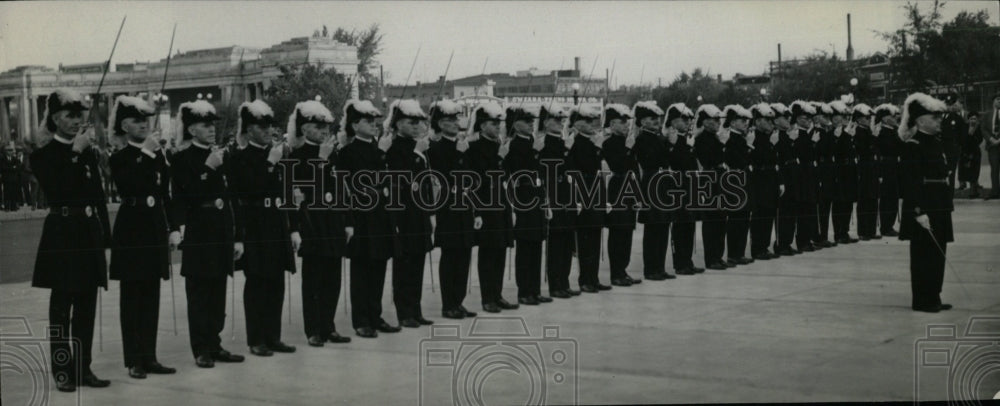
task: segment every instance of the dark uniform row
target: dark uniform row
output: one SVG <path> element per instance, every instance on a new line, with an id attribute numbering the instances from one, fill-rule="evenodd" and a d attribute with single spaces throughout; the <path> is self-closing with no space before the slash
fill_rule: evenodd
<path id="1" fill-rule="evenodd" d="M 410 328 L 431 324 L 421 309 L 424 263 L 433 247 L 438 247 L 443 317 L 455 319 L 477 316 L 464 307 L 473 246 L 477 246 L 482 310 L 493 313 L 553 301 L 541 293 L 543 256 L 550 297 L 563 298 L 609 290 L 598 276 L 605 227 L 611 284 L 624 287 L 642 282 L 628 275 L 634 228 L 643 223 L 643 273 L 646 279 L 662 280 L 704 272 L 692 261 L 696 221 L 702 221 L 706 266 L 720 269 L 834 245 L 826 239 L 831 213 L 836 242 L 854 242 L 847 230 L 856 201 L 861 238 L 876 238 L 877 217 L 883 234 L 892 236 L 900 194 L 906 199 L 902 232 L 915 243 L 914 310 L 947 307 L 928 295 L 941 280 L 920 256 L 941 252 L 951 238 L 950 199 L 936 194 L 931 152 L 909 151 L 902 140 L 922 140 L 897 134 L 894 107 L 794 102 L 791 106 L 760 104 L 750 107 L 701 105 L 696 113 L 678 102 L 664 111 L 654 104 L 561 107 L 483 104 L 472 110 L 469 137 L 459 131 L 460 105 L 448 100 L 433 103 L 428 114 L 412 99 L 393 102 L 379 138 L 380 111 L 366 100 L 345 103 L 339 138 L 331 135 L 333 116 L 319 101 L 299 102 L 289 119 L 284 143 L 276 137 L 274 112 L 260 100 L 239 107 L 239 148 L 214 148 L 216 109 L 202 100 L 181 105 L 179 148 L 168 155 L 147 127 L 154 108 L 141 99 L 123 96 L 116 100 L 111 121 L 114 136 L 128 145 L 111 157 L 112 176 L 123 201 L 113 228 L 109 223 L 96 156 L 80 126 L 86 106 L 78 94 L 60 90 L 48 98 L 45 125 L 55 138 L 30 156 L 40 183 L 53 205 L 43 231 L 32 285 L 51 289 L 50 318 L 59 333 L 51 351 L 74 354 L 52 359 L 59 390 L 73 390 L 75 385 L 108 386 L 89 369 L 97 288 L 108 286 L 104 250 L 111 248 L 110 279 L 121 280 L 121 318 L 125 364 L 133 378 L 175 371 L 155 359 L 160 282 L 171 277 L 170 250 L 181 248 L 192 352 L 199 367 L 244 360 L 222 348 L 227 278 L 236 270 L 244 270 L 247 342 L 253 355 L 296 351 L 280 339 L 286 273 L 296 272 L 295 253 L 302 258 L 303 317 L 310 346 L 351 341 L 337 333 L 333 320 L 339 296 L 343 258 L 350 258 L 352 325 L 361 338 L 401 331 L 381 317 L 387 261 L 393 259 L 393 299 L 399 324 Z M 414 179 L 365 187 L 342 176 L 390 170 L 418 174 L 433 170 L 446 176 L 470 171 L 479 175 L 479 185 Z M 503 273 L 510 248 L 514 248 L 517 304 L 502 298 Z M 333 202 L 341 190 L 353 202 L 375 202 L 362 210 L 327 210 L 315 201 Z M 926 250 L 928 240 L 911 225 L 927 223 L 940 250 Z M 578 290 L 572 289 L 568 280 L 574 254 L 579 264 Z M 666 254 L 672 242 L 674 274 L 666 271 Z M 293 202 L 281 201 L 288 183 L 294 184 Z M 437 210 L 421 203 L 437 199 L 449 202 Z M 401 196 L 400 207 L 388 208 L 389 195 Z M 932 117 L 937 105 L 924 101 L 926 115 Z M 80 347 L 70 352 L 69 338 L 79 339 Z M 919 145 L 934 149 L 933 138 Z M 751 258 L 744 255 L 749 235 Z"/>

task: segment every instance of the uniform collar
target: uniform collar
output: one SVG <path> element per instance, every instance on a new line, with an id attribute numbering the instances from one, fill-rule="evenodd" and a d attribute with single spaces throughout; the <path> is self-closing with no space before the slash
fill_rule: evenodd
<path id="1" fill-rule="evenodd" d="M 130 140 L 127 141 L 127 144 L 131 146 L 142 150 L 143 144 Z"/>
<path id="2" fill-rule="evenodd" d="M 457 138 L 456 136 L 449 136 L 442 133 L 442 139 L 452 142 L 456 142 Z"/>
<path id="3" fill-rule="evenodd" d="M 361 137 L 357 136 L 354 137 L 354 138 L 359 141 L 364 142 L 370 144 L 373 142 L 373 139 L 365 139 Z"/>
<path id="4" fill-rule="evenodd" d="M 200 143 L 195 140 L 192 139 L 191 144 L 192 145 L 201 149 L 203 149 L 207 150 L 211 148 L 209 145 L 205 145 Z"/>
<path id="5" fill-rule="evenodd" d="M 70 139 L 63 138 L 63 137 L 57 134 L 55 135 L 54 136 L 54 140 L 62 144 L 70 145 L 74 142 Z"/>
<path id="6" fill-rule="evenodd" d="M 311 141 L 307 138 L 304 138 L 304 144 L 313 146 L 317 146 L 320 144 Z"/>
<path id="7" fill-rule="evenodd" d="M 258 149 L 262 149 L 260 150 L 266 149 L 266 146 L 258 144 L 252 141 L 249 141 L 248 139 L 248 146 L 252 146 Z"/>
<path id="8" fill-rule="evenodd" d="M 532 139 L 532 137 L 530 135 L 516 134 L 515 133 L 516 137 L 517 137 L 525 139 Z"/>

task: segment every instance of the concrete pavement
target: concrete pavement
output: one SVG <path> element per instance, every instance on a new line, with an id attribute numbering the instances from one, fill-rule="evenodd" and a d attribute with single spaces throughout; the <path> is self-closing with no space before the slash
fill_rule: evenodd
<path id="1" fill-rule="evenodd" d="M 447 330 L 414 329 L 369 340 L 353 336 L 343 294 L 335 317 L 339 331 L 354 338 L 353 343 L 315 348 L 306 346 L 301 317 L 301 281 L 298 274 L 291 277 L 291 318 L 286 300 L 283 340 L 298 347 L 297 353 L 264 358 L 249 356 L 244 364 L 219 364 L 213 369 L 196 368 L 189 350 L 183 283 L 175 266 L 177 337 L 174 333 L 170 282 L 162 283 L 158 355 L 161 363 L 179 368 L 178 375 L 131 380 L 122 364 L 117 282 L 102 294 L 102 351 L 95 342 L 93 371 L 113 383 L 108 389 L 83 389 L 75 394 L 56 393 L 47 371 L 20 358 L 23 369 L 13 368 L 9 337 L 26 319 L 35 337 L 41 336 L 47 322 L 48 290 L 32 289 L 26 281 L 0 285 L 0 329 L 4 333 L 3 405 L 29 404 L 33 396 L 55 405 L 85 404 L 98 405 L 145 403 L 150 405 L 199 404 L 415 404 L 444 404 L 476 398 L 490 405 L 543 401 L 551 403 L 679 403 L 865 401 L 911 401 L 916 387 L 922 400 L 947 398 L 946 387 L 930 367 L 915 368 L 915 343 L 926 335 L 928 324 L 955 324 L 960 338 L 972 316 L 1000 316 L 1000 206 L 995 202 L 956 200 L 956 243 L 949 246 L 943 298 L 956 309 L 934 315 L 909 310 L 908 245 L 893 238 L 866 242 L 795 256 L 661 282 L 645 281 L 640 285 L 502 313 L 506 320 L 477 319 L 478 339 L 469 337 L 472 320 L 455 323 L 440 317 L 440 290 L 432 292 L 429 277 L 425 282 L 423 312 L 441 326 L 458 325 L 460 336 L 440 338 Z M 243 275 L 236 275 L 235 310 L 230 309 L 222 346 L 247 355 L 242 298 Z M 980 384 L 978 397 L 991 398 L 1000 388 L 1000 370 L 995 363 Z M 641 277 L 641 228 L 635 237 L 630 275 Z M 474 269 L 466 308 L 479 312 L 478 282 Z M 385 319 L 396 322 L 389 288 L 384 299 Z M 523 319 L 531 337 L 502 336 L 515 331 Z M 514 282 L 505 276 L 505 298 L 516 298 Z M 1000 322 L 990 326 L 994 344 L 1000 340 Z M 701 241 L 696 243 L 695 263 L 702 266 Z M 486 342 L 484 354 L 469 356 L 471 349 Z M 608 282 L 606 257 L 601 270 L 602 281 Z M 451 349 L 450 355 L 428 350 Z M 570 278 L 575 287 L 576 268 Z M 915 385 L 916 372 L 923 381 Z"/>

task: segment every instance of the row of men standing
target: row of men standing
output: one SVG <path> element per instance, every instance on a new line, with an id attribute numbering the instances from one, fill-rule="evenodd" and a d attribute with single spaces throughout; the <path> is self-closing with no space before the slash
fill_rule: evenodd
<path id="1" fill-rule="evenodd" d="M 124 200 L 112 232 L 95 155 L 80 124 L 86 107 L 78 94 L 61 90 L 48 97 L 45 125 L 54 138 L 30 156 L 46 195 L 55 197 L 42 234 L 33 286 L 51 288 L 50 319 L 61 331 L 52 351 L 68 351 L 70 336 L 81 344 L 70 358 L 52 359 L 59 390 L 75 390 L 75 385 L 108 386 L 89 370 L 96 288 L 107 287 L 103 249 L 111 247 L 111 278 L 121 280 L 122 329 L 125 364 L 131 377 L 141 379 L 148 373 L 174 373 L 155 359 L 160 281 L 170 278 L 170 250 L 183 249 L 181 275 L 185 277 L 192 352 L 199 367 L 244 360 L 220 347 L 225 315 L 226 279 L 236 269 L 244 269 L 247 342 L 253 355 L 264 356 L 296 349 L 282 342 L 280 322 L 286 272 L 295 272 L 295 252 L 302 257 L 305 332 L 311 346 L 351 341 L 337 333 L 333 320 L 340 289 L 341 258 L 350 258 L 352 325 L 361 338 L 401 331 L 381 318 L 387 260 L 393 258 L 393 298 L 401 327 L 429 325 L 420 307 L 425 257 L 434 245 L 441 247 L 442 317 L 458 319 L 477 315 L 463 307 L 473 246 L 478 246 L 483 311 L 492 312 L 553 301 L 540 293 L 543 250 L 551 297 L 568 298 L 581 294 L 568 283 L 573 253 L 578 256 L 580 290 L 593 293 L 611 289 L 598 278 L 602 228 L 609 228 L 608 248 L 612 285 L 627 286 L 642 282 L 627 275 L 635 220 L 644 224 L 643 271 L 647 280 L 673 279 L 666 269 L 668 237 L 672 229 L 676 275 L 703 272 L 692 261 L 695 221 L 703 218 L 706 264 L 716 270 L 753 261 L 743 256 L 749 231 L 753 257 L 768 260 L 776 209 L 792 211 L 800 251 L 824 245 L 811 224 L 815 206 L 824 218 L 824 201 L 813 207 L 809 187 L 825 187 L 823 182 L 801 180 L 806 172 L 821 172 L 823 125 L 809 126 L 811 116 L 867 119 L 864 107 L 844 114 L 834 102 L 817 111 L 812 104 L 729 106 L 723 111 L 705 104 L 695 113 L 680 103 L 664 111 L 651 102 L 640 102 L 631 109 L 622 105 L 539 108 L 483 104 L 472 111 L 471 137 L 461 137 L 457 121 L 462 109 L 452 101 L 435 102 L 427 115 L 412 99 L 393 102 L 381 138 L 376 124 L 383 114 L 368 101 L 348 101 L 340 121 L 344 136 L 331 137 L 333 115 L 317 101 L 300 102 L 290 116 L 284 144 L 276 137 L 274 112 L 261 100 L 240 105 L 238 131 L 246 146 L 227 150 L 214 148 L 216 114 L 210 102 L 183 103 L 179 112 L 181 147 L 168 157 L 147 126 L 154 109 L 140 98 L 118 97 L 111 121 L 114 135 L 128 144 L 111 158 L 111 174 Z M 671 190 L 690 190 L 692 177 L 682 176 L 670 186 L 649 188 L 663 172 L 692 171 L 749 171 L 749 198 L 737 211 L 697 210 L 690 196 L 678 211 L 650 206 L 646 192 L 634 200 L 617 199 L 636 179 L 643 189 L 667 197 Z M 338 173 L 396 170 L 416 173 L 432 169 L 447 175 L 471 169 L 487 184 L 475 189 L 463 183 L 446 183 L 437 192 L 425 182 L 379 184 L 377 189 L 348 184 L 350 197 L 376 202 L 366 210 L 327 210 L 315 200 L 334 201 L 331 192 L 296 190 L 295 202 L 282 201 L 285 183 L 310 179 L 314 160 L 321 160 L 322 185 L 341 183 Z M 828 127 L 836 152 L 829 161 L 837 174 L 850 173 L 855 141 L 844 135 L 866 130 L 867 125 Z M 614 204 L 566 200 L 583 186 L 602 183 L 602 160 L 612 169 L 607 188 Z M 853 242 L 847 233 L 855 191 L 833 205 L 835 238 Z M 451 205 L 428 211 L 412 199 L 437 193 L 448 202 L 473 194 L 491 207 Z M 506 252 L 514 246 L 518 304 L 501 297 Z M 794 155 L 799 177 L 795 205 L 782 206 L 790 157 Z M 403 210 L 390 210 L 378 192 L 397 186 Z M 780 220 L 776 253 L 788 255 L 787 235 Z M 723 199 L 723 184 L 710 184 L 709 199 Z M 510 202 L 499 191 L 501 184 L 514 190 Z M 428 121 L 439 139 L 430 142 L 427 132 Z M 283 157 L 298 163 L 289 175 Z M 728 238 L 728 261 L 722 262 L 723 243 Z M 559 163 L 560 170 L 548 171 L 546 161 Z M 855 187 L 846 176 L 841 189 Z M 874 230 L 865 228 L 862 237 L 874 237 Z M 699 133 L 689 131 L 692 118 Z M 536 135 L 536 120 L 545 134 Z M 630 131 L 632 118 L 640 130 Z"/>

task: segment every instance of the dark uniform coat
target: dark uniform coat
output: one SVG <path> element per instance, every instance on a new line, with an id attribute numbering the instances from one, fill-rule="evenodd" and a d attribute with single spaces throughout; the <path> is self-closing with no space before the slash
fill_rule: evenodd
<path id="1" fill-rule="evenodd" d="M 780 195 L 780 186 L 785 183 L 781 176 L 778 155 L 774 145 L 770 141 L 770 134 L 758 134 L 754 140 L 754 147 L 750 152 L 750 160 L 752 169 L 749 178 L 751 196 L 753 196 L 755 208 L 777 208 Z"/>
<path id="2" fill-rule="evenodd" d="M 734 130 L 731 130 L 730 136 L 725 145 L 724 154 L 725 163 L 731 171 L 739 171 L 748 172 L 750 167 L 751 163 L 751 159 L 750 155 L 751 149 L 747 143 L 745 135 Z M 749 200 L 742 210 L 751 210 L 757 200 L 751 188 L 749 196 Z M 750 186 L 751 178 L 749 172 L 747 175 L 748 188 Z"/>
<path id="3" fill-rule="evenodd" d="M 608 183 L 608 199 L 613 205 L 612 210 L 606 217 L 606 226 L 610 229 L 635 229 L 637 218 L 636 202 L 632 202 L 627 199 L 617 200 L 625 185 L 626 177 L 632 177 L 638 179 L 640 171 L 634 150 L 626 148 L 626 136 L 619 136 L 615 135 L 604 141 L 601 152 L 601 156 L 607 164 L 611 173 Z"/>
<path id="4" fill-rule="evenodd" d="M 548 223 L 549 229 L 571 229 L 574 223 L 575 207 L 570 207 L 572 189 L 566 173 L 567 168 L 566 157 L 569 153 L 561 136 L 555 135 L 546 135 L 544 139 L 544 147 L 539 153 L 540 164 L 544 161 L 555 161 L 560 164 L 551 175 L 547 173 L 546 165 L 541 165 L 540 177 L 546 192 L 548 201 L 552 211 L 552 217 Z M 549 163 L 548 168 L 552 168 L 556 166 Z"/>
<path id="5" fill-rule="evenodd" d="M 448 180 L 448 184 L 442 185 L 441 196 L 448 203 L 436 212 L 436 227 L 434 231 L 434 244 L 439 247 L 452 248 L 473 247 L 476 231 L 474 227 L 475 212 L 473 207 L 459 208 L 450 202 L 461 202 L 468 191 L 463 189 L 461 185 L 455 184 L 451 175 L 456 171 L 470 169 L 466 151 L 462 153 L 456 149 L 457 141 L 443 137 L 439 140 L 431 143 L 426 155 L 429 160 L 430 168 L 445 175 Z"/>
<path id="6" fill-rule="evenodd" d="M 600 149 L 586 136 L 582 134 L 577 134 L 566 158 L 567 171 L 576 171 L 580 172 L 580 178 L 574 178 L 573 183 L 583 180 L 584 184 L 576 187 L 589 189 L 595 185 L 599 188 L 604 188 L 603 179 L 599 173 L 602 169 L 600 153 Z M 589 202 L 578 202 L 583 206 L 576 217 L 576 226 L 581 227 L 603 227 L 606 213 L 606 200 L 600 199 L 599 189 L 594 189 L 597 197 Z"/>
<path id="7" fill-rule="evenodd" d="M 798 163 L 795 143 L 798 139 L 794 141 L 789 137 L 788 132 L 779 130 L 778 141 L 774 146 L 778 167 L 779 174 L 785 186 L 785 192 L 780 198 L 781 201 L 797 202 L 799 194 L 801 170 Z M 810 164 L 808 170 L 812 169 Z M 806 134 L 800 134 L 801 137 Z"/>
<path id="8" fill-rule="evenodd" d="M 814 132 L 819 131 L 819 140 L 816 144 L 816 155 L 818 164 L 816 170 L 816 180 L 818 183 L 818 194 L 819 200 L 833 200 L 837 197 L 838 189 L 837 183 L 838 177 L 837 154 L 837 139 L 830 130 L 814 127 Z"/>
<path id="9" fill-rule="evenodd" d="M 877 139 L 880 162 L 879 169 L 882 181 L 879 188 L 879 193 L 880 197 L 885 198 L 894 199 L 899 197 L 899 173 L 900 157 L 903 147 L 903 141 L 899 138 L 898 133 L 896 128 L 881 127 Z"/>
<path id="10" fill-rule="evenodd" d="M 795 159 L 795 186 L 793 192 L 797 201 L 808 204 L 817 202 L 819 186 L 818 177 L 819 172 L 818 167 L 818 148 L 816 143 L 812 139 L 812 134 L 800 129 L 798 135 L 792 143 L 794 149 Z"/>
<path id="11" fill-rule="evenodd" d="M 699 169 L 697 160 L 695 156 L 693 147 L 687 144 L 685 140 L 685 135 L 680 134 L 676 143 L 670 144 L 668 140 L 665 143 L 667 150 L 671 170 L 681 172 L 682 176 L 682 184 L 680 185 L 685 192 L 682 204 L 679 208 L 672 213 L 672 220 L 679 222 L 690 222 L 698 220 L 698 212 L 687 210 L 688 199 L 698 197 L 688 195 L 692 190 L 692 179 L 687 176 L 687 173 L 696 171 Z"/>
<path id="12" fill-rule="evenodd" d="M 642 129 L 637 136 L 633 149 L 638 164 L 641 169 L 640 186 L 644 198 L 644 202 L 638 213 L 638 222 L 646 224 L 667 223 L 671 215 L 669 211 L 655 209 L 649 203 L 652 197 L 648 193 L 658 193 L 661 202 L 668 203 L 667 192 L 669 185 L 666 179 L 661 181 L 658 189 L 650 186 L 656 174 L 669 169 L 670 165 L 665 145 L 658 133 Z"/>
<path id="13" fill-rule="evenodd" d="M 90 148 L 78 154 L 72 150 L 72 145 L 56 138 L 44 146 L 34 151 L 29 158 L 31 166 L 51 209 L 44 222 L 33 274 L 32 286 L 61 290 L 86 292 L 98 286 L 107 287 L 107 267 L 104 250 L 110 247 L 111 234 L 104 192 L 95 149 Z"/>
<path id="14" fill-rule="evenodd" d="M 915 233 L 925 230 L 916 222 L 916 217 L 924 214 L 928 216 L 933 234 L 939 244 L 954 241 L 951 213 L 954 209 L 951 191 L 952 187 L 944 181 L 948 178 L 950 169 L 948 165 L 946 145 L 940 135 L 931 135 L 918 131 L 912 138 L 905 142 L 902 150 L 900 167 L 902 203 L 900 234 L 900 240 L 911 240 Z"/>
<path id="15" fill-rule="evenodd" d="M 717 133 L 711 132 L 704 130 L 696 137 L 694 149 L 695 156 L 702 167 L 703 171 L 714 171 L 719 178 L 726 171 L 724 167 L 725 163 L 725 146 L 719 139 Z M 717 181 L 711 185 L 711 192 L 710 197 L 718 196 L 721 192 L 717 177 Z"/>
<path id="16" fill-rule="evenodd" d="M 858 127 L 854 139 L 855 149 L 857 154 L 858 192 L 858 198 L 876 198 L 878 195 L 880 173 L 878 169 L 879 161 L 878 141 L 869 128 L 863 127 Z"/>
<path id="17" fill-rule="evenodd" d="M 234 198 L 229 187 L 227 173 L 233 157 L 230 153 L 224 157 L 222 166 L 214 170 L 204 163 L 212 150 L 193 144 L 182 151 L 172 154 L 171 167 L 173 193 L 172 206 L 172 231 L 179 231 L 181 225 L 185 226 L 184 238 L 179 247 L 183 251 L 181 276 L 212 278 L 232 275 L 234 267 L 234 242 L 242 242 L 244 238 L 243 223 L 234 221 Z"/>
<path id="18" fill-rule="evenodd" d="M 514 194 L 522 205 L 527 205 L 535 199 L 540 204 L 534 204 L 531 208 L 524 210 L 515 208 L 516 219 L 513 230 L 515 238 L 531 241 L 543 241 L 545 234 L 545 217 L 540 203 L 544 197 L 544 191 L 535 183 L 540 169 L 539 158 L 540 154 L 533 149 L 533 138 L 518 135 L 510 141 L 509 151 L 504 160 L 504 168 L 508 175 L 512 176 L 519 171 L 529 171 L 531 176 L 522 176 L 517 179 L 513 179 Z"/>
<path id="19" fill-rule="evenodd" d="M 237 269 L 241 269 L 249 275 L 268 277 L 281 276 L 280 272 L 296 270 L 290 238 L 288 219 L 288 211 L 278 209 L 283 192 L 282 168 L 267 161 L 269 147 L 261 148 L 251 144 L 234 156 L 231 179 L 234 192 L 240 201 L 240 208 L 237 214 L 237 221 L 242 223 L 245 231 L 244 253 L 237 265 Z"/>
<path id="20" fill-rule="evenodd" d="M 346 208 L 322 209 L 309 209 L 314 193 L 303 189 L 305 199 L 297 210 L 288 212 L 290 232 L 299 232 L 302 242 L 298 253 L 299 257 L 314 256 L 332 258 L 345 256 L 346 231 Z M 307 142 L 289 154 L 288 158 L 298 161 L 294 173 L 297 180 L 310 179 L 314 167 L 307 163 L 308 160 L 319 160 L 320 145 Z M 315 176 L 319 176 L 325 192 L 317 194 L 331 204 L 338 195 L 337 183 L 341 181 L 336 175 L 336 153 L 332 153 L 324 165 L 316 170 Z"/>
<path id="21" fill-rule="evenodd" d="M 513 224 L 510 206 L 503 185 L 493 185 L 493 178 L 487 176 L 488 172 L 503 172 L 503 161 L 498 154 L 500 144 L 480 136 L 480 139 L 470 142 L 469 148 L 466 152 L 469 160 L 469 167 L 479 175 L 482 182 L 475 192 L 479 201 L 486 205 L 491 203 L 491 193 L 496 193 L 492 200 L 498 200 L 492 205 L 500 207 L 492 209 L 477 208 L 477 212 L 483 221 L 482 227 L 476 234 L 476 245 L 500 246 L 509 247 L 513 246 Z M 505 177 L 500 177 L 501 183 Z"/>
<path id="22" fill-rule="evenodd" d="M 371 188 L 360 185 L 354 185 L 348 182 L 348 192 L 359 196 L 360 203 L 375 202 L 376 206 L 369 210 L 349 210 L 349 224 L 354 226 L 354 235 L 348 243 L 348 257 L 359 258 L 387 259 L 393 256 L 395 247 L 395 240 L 392 222 L 385 209 L 387 185 L 378 184 Z M 367 171 L 376 177 L 376 171 L 384 171 L 386 166 L 386 154 L 376 146 L 375 140 L 366 141 L 356 136 L 350 143 L 340 150 L 338 154 L 339 170 L 347 171 L 349 176 L 362 171 Z"/>
<path id="23" fill-rule="evenodd" d="M 110 269 L 110 278 L 114 280 L 146 280 L 160 278 L 167 280 L 170 275 L 170 251 L 168 245 L 168 236 L 171 228 L 166 209 L 170 204 L 170 168 L 162 152 L 145 152 L 136 144 L 130 143 L 110 157 L 109 162 L 111 173 L 122 202 L 115 220 L 112 236 L 112 247 Z"/>
<path id="24" fill-rule="evenodd" d="M 396 245 L 395 249 L 407 254 L 420 254 L 428 252 L 432 249 L 432 232 L 431 217 L 432 213 L 419 207 L 415 201 L 415 195 L 420 194 L 425 202 L 433 202 L 433 187 L 430 181 L 426 180 L 417 184 L 418 190 L 413 190 L 414 184 L 404 180 L 398 184 L 396 192 L 400 198 L 404 210 L 392 210 L 389 214 L 398 230 Z M 416 140 L 406 137 L 396 137 L 386 154 L 387 168 L 392 171 L 405 171 L 411 173 L 415 176 L 420 172 L 429 169 L 427 158 L 414 152 Z M 437 228 L 441 229 L 441 218 L 439 214 Z"/>
<path id="25" fill-rule="evenodd" d="M 836 189 L 835 200 L 846 202 L 854 202 L 858 200 L 858 156 L 853 137 L 846 133 L 842 133 L 839 137 L 834 136 L 835 146 Z M 864 131 L 863 127 L 856 128 L 856 135 Z"/>

